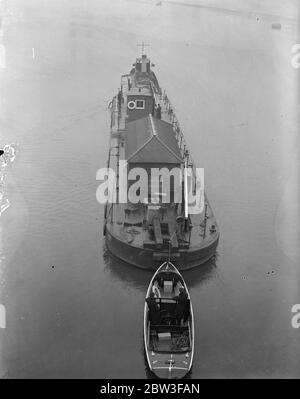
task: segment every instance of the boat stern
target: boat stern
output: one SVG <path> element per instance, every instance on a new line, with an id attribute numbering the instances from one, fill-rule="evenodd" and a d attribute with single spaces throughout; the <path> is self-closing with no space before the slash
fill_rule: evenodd
<path id="1" fill-rule="evenodd" d="M 192 360 L 190 352 L 182 353 L 178 354 L 174 353 L 164 353 L 152 352 L 148 357 L 149 365 L 150 369 L 156 377 L 164 379 L 180 379 L 185 377 L 190 371 L 192 363 Z"/>

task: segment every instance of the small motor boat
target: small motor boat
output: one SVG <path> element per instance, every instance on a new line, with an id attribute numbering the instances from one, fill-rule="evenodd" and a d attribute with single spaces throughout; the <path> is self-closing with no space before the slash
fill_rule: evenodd
<path id="1" fill-rule="evenodd" d="M 192 366 L 194 350 L 194 324 L 193 311 L 189 293 L 183 278 L 177 269 L 170 261 L 166 261 L 156 271 L 149 285 L 145 299 L 144 314 L 144 343 L 147 360 L 149 368 L 157 377 L 170 379 L 181 378 L 190 372 Z"/>

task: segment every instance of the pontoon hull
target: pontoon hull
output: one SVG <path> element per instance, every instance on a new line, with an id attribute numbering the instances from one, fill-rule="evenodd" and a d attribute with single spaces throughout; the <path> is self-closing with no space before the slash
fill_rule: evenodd
<path id="1" fill-rule="evenodd" d="M 121 240 L 110 232 L 108 225 L 106 231 L 106 242 L 108 250 L 116 257 L 129 264 L 144 269 L 150 269 L 155 270 L 159 267 L 163 260 L 167 259 L 169 253 L 161 251 L 160 252 L 131 245 Z M 210 243 L 204 246 L 193 249 L 181 250 L 176 254 L 171 255 L 171 260 L 178 269 L 179 270 L 187 270 L 203 264 L 213 257 L 215 254 L 219 239 L 219 234 Z"/>

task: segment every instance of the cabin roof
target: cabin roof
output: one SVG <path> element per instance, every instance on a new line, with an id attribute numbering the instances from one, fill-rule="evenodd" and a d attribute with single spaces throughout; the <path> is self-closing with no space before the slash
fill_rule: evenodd
<path id="1" fill-rule="evenodd" d="M 155 118 L 150 114 L 149 116 L 127 123 L 127 132 L 125 138 L 125 157 L 128 162 L 133 163 L 165 163 L 178 164 L 183 162 L 183 161 L 172 126 L 172 125 L 159 119 Z"/>
<path id="2" fill-rule="evenodd" d="M 152 92 L 150 88 L 148 87 L 132 87 L 129 91 L 128 89 L 127 96 L 135 95 L 134 96 L 140 95 L 147 96 L 152 96 Z"/>

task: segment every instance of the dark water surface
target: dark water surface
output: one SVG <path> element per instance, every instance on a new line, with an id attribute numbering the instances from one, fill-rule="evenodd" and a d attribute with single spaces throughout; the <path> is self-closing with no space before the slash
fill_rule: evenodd
<path id="1" fill-rule="evenodd" d="M 143 299 L 152 274 L 113 261 L 105 251 L 102 233 L 103 209 L 96 201 L 96 171 L 106 165 L 109 133 L 108 103 L 120 84 L 120 75 L 128 72 L 137 55 L 136 44 L 142 41 L 152 44 L 149 51 L 159 80 L 173 102 L 198 166 L 205 168 L 206 188 L 221 230 L 221 236 L 216 263 L 184 273 L 194 303 L 196 343 L 192 377 L 300 377 L 300 331 L 291 327 L 291 306 L 300 302 L 299 277 L 299 210 L 298 181 L 299 123 L 296 113 L 299 102 L 295 94 L 300 72 L 291 67 L 291 46 L 297 42 L 296 2 L 289 2 L 290 9 L 268 1 L 254 2 L 250 14 L 251 2 L 239 13 L 167 4 L 156 6 L 154 1 L 69 1 L 6 1 L 1 3 L 2 22 L 0 39 L 6 49 L 6 68 L 0 69 L 0 146 L 7 142 L 18 143 L 20 150 L 8 176 L 7 185 L 11 206 L 0 218 L 0 302 L 6 306 L 7 328 L 0 330 L 0 376 L 25 378 L 36 377 L 127 377 L 140 378 L 148 376 L 143 351 Z M 271 22 L 281 22 L 281 30 L 272 30 Z M 257 19 L 252 16 L 255 11 L 263 16 Z M 231 1 L 227 3 L 231 9 L 237 2 Z"/>

